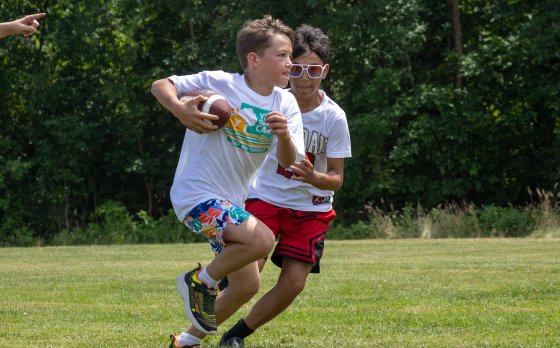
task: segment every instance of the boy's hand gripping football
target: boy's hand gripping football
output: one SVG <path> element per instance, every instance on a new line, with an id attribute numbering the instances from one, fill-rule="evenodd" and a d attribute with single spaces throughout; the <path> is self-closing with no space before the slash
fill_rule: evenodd
<path id="1" fill-rule="evenodd" d="M 174 115 L 178 118 L 183 125 L 195 132 L 199 134 L 209 133 L 214 131 L 219 128 L 207 121 L 217 120 L 220 117 L 210 114 L 201 112 L 198 108 L 198 104 L 207 100 L 207 97 L 200 95 L 179 102 L 173 110 Z"/>

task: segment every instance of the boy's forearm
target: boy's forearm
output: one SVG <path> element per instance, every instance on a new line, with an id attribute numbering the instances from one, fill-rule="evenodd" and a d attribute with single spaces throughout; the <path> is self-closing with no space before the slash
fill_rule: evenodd
<path id="1" fill-rule="evenodd" d="M 314 181 L 309 183 L 317 188 L 322 190 L 326 190 L 337 191 L 342 185 L 343 178 L 338 172 L 330 171 L 326 173 L 315 172 L 315 176 Z"/>
<path id="2" fill-rule="evenodd" d="M 178 105 L 178 100 L 176 96 L 176 89 L 174 85 L 166 79 L 156 80 L 152 85 L 151 90 L 152 95 L 167 109 L 174 114 L 174 108 L 177 103 Z"/>
<path id="3" fill-rule="evenodd" d="M 296 160 L 296 147 L 290 136 L 286 137 L 278 138 L 277 154 L 277 159 L 280 165 L 285 168 L 289 168 Z"/>

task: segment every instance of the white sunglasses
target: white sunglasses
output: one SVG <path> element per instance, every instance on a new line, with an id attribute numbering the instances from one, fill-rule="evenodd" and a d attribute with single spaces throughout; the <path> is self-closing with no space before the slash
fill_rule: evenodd
<path id="1" fill-rule="evenodd" d="M 325 69 L 326 65 L 318 65 L 298 64 L 293 64 L 288 75 L 293 78 L 298 78 L 302 76 L 304 71 L 306 71 L 308 77 L 312 79 L 316 79 L 321 78 Z"/>

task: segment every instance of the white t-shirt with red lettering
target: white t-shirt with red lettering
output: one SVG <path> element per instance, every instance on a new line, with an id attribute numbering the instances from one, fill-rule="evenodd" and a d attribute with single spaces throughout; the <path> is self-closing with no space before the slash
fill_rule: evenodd
<path id="1" fill-rule="evenodd" d="M 325 173 L 327 169 L 327 158 L 346 158 L 351 157 L 351 142 L 345 112 L 323 92 L 323 98 L 321 104 L 315 109 L 302 115 L 306 156 L 314 166 L 317 172 Z M 294 173 L 281 167 L 274 156 L 268 156 L 259 173 L 249 190 L 249 198 L 256 198 L 281 207 L 304 211 L 315 211 L 324 212 L 329 211 L 332 207 L 334 192 L 329 190 L 321 190 L 309 184 L 290 179 Z"/>

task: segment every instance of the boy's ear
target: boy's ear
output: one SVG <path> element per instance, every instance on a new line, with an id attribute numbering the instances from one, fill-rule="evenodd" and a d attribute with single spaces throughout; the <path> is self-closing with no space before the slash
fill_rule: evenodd
<path id="1" fill-rule="evenodd" d="M 327 75 L 330 69 L 330 65 L 329 64 L 325 64 L 325 67 L 323 73 L 322 79 L 326 78 Z"/>
<path id="2" fill-rule="evenodd" d="M 249 52 L 247 55 L 247 62 L 249 66 L 253 66 L 258 63 L 258 55 L 254 52 Z"/>

